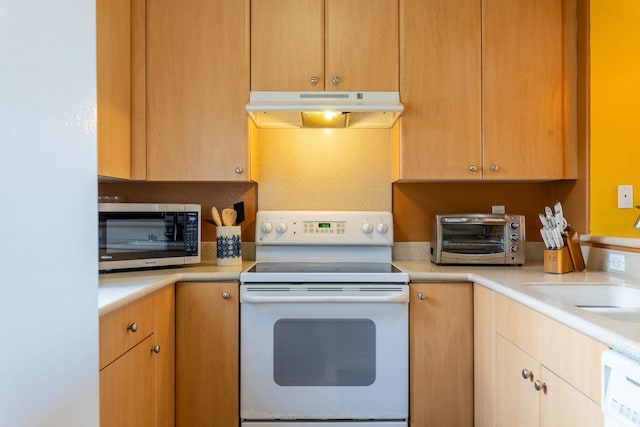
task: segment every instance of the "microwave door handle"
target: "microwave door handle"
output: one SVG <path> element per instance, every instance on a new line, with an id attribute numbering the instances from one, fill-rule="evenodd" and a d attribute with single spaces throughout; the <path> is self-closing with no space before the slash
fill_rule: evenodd
<path id="1" fill-rule="evenodd" d="M 242 294 L 242 302 L 258 304 L 261 303 L 351 303 L 407 303 L 409 299 L 407 294 L 399 294 L 380 296 L 359 296 L 319 295 L 321 296 L 311 295 L 307 296 L 299 295 L 292 296 L 282 295 L 267 296 L 263 295 Z"/>

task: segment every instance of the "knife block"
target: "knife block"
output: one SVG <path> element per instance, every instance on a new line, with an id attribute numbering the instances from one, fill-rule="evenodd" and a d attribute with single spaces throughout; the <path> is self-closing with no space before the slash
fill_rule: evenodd
<path id="1" fill-rule="evenodd" d="M 556 273 L 560 274 L 574 271 L 573 265 L 568 248 L 566 246 L 560 249 L 548 250 L 544 250 L 544 273 Z"/>

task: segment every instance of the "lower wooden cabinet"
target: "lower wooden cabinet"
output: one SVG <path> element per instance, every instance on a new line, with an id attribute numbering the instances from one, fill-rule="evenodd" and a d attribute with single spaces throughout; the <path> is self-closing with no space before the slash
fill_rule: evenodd
<path id="1" fill-rule="evenodd" d="M 100 427 L 138 427 L 142 426 L 169 427 L 174 426 L 174 351 L 175 347 L 174 336 L 175 309 L 174 302 L 174 287 L 170 286 L 108 314 L 100 317 Z"/>
<path id="2" fill-rule="evenodd" d="M 499 334 L 497 338 L 496 380 L 497 398 L 497 426 L 545 427 L 558 426 L 556 427 L 574 426 L 595 427 L 603 425 L 603 419 L 599 405 L 526 353 Z"/>
<path id="3" fill-rule="evenodd" d="M 473 386 L 473 288 L 471 283 L 449 283 L 443 284 L 426 283 L 410 285 L 409 325 L 410 335 L 410 427 L 437 426 L 473 426 L 473 409 L 474 405 Z"/>
<path id="4" fill-rule="evenodd" d="M 606 346 L 554 320 L 510 299 L 475 284 L 475 386 L 476 399 L 475 425 L 479 427 L 496 426 L 500 427 L 523 426 L 543 427 L 556 426 L 603 426 L 604 422 L 600 407 L 600 357 Z"/>
<path id="5" fill-rule="evenodd" d="M 212 427 L 231 427 L 239 425 L 239 284 L 234 283 L 181 282 L 176 285 L 176 426 L 181 427 L 207 426 Z"/>
<path id="6" fill-rule="evenodd" d="M 154 375 L 154 355 L 151 350 L 153 346 L 153 337 L 149 336 L 114 362 L 100 371 L 100 426 L 129 426 L 133 427 L 140 426 L 153 426 L 154 419 L 153 408 L 153 398 L 152 387 Z"/>

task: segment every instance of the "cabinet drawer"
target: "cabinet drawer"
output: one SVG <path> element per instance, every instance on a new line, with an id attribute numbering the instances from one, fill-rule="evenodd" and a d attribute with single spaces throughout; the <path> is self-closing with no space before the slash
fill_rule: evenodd
<path id="1" fill-rule="evenodd" d="M 601 353 L 609 347 L 554 320 L 507 298 L 497 294 L 496 299 L 496 331 L 539 361 L 539 362 L 596 402 L 600 403 L 600 387 L 601 383 L 600 372 L 600 363 Z"/>
<path id="2" fill-rule="evenodd" d="M 101 317 L 99 322 L 100 334 L 100 369 L 104 368 L 115 359 L 127 351 L 153 333 L 155 321 L 154 307 L 155 303 L 155 295 L 151 295 L 129 304 L 117 310 L 107 314 Z"/>

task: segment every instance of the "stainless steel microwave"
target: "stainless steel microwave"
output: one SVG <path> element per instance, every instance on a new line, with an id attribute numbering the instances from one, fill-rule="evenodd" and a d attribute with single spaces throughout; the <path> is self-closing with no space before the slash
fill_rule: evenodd
<path id="1" fill-rule="evenodd" d="M 99 244 L 99 271 L 182 265 L 201 262 L 201 239 L 200 225 L 201 221 L 201 206 L 196 204 L 158 204 L 136 203 L 99 203 L 99 222 L 98 226 Z"/>
<path id="2" fill-rule="evenodd" d="M 435 264 L 506 265 L 523 265 L 525 261 L 525 217 L 521 215 L 497 214 L 443 214 L 434 216 L 432 223 L 431 236 L 431 259 Z"/>

